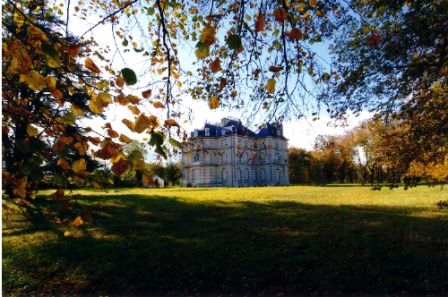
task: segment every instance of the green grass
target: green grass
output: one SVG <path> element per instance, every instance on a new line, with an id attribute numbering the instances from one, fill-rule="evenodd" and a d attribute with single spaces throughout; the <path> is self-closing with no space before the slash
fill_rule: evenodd
<path id="1" fill-rule="evenodd" d="M 436 205 L 438 201 L 448 199 L 448 189 L 420 187 L 407 190 L 402 189 L 373 191 L 366 187 L 267 187 L 263 188 L 173 189 L 128 189 L 112 190 L 107 193 L 99 191 L 78 191 L 85 196 L 78 198 L 71 211 L 73 215 L 82 214 L 84 208 L 90 209 L 94 220 L 77 228 L 40 219 L 31 224 L 20 219 L 13 210 L 3 207 L 3 295 L 8 296 L 71 296 L 230 295 L 330 295 L 379 295 L 383 296 L 410 295 L 448 295 L 448 209 L 439 210 Z M 44 199 L 40 199 L 39 209 L 50 214 L 54 207 Z M 71 236 L 63 236 L 67 230 Z"/>

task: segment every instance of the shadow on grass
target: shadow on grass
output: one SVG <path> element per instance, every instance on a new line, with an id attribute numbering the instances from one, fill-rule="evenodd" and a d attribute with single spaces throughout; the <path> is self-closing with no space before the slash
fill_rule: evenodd
<path id="1" fill-rule="evenodd" d="M 245 202 L 235 205 L 221 205 L 184 203 L 175 197 L 134 196 L 90 197 L 79 205 L 88 205 L 95 221 L 84 225 L 70 237 L 64 237 L 62 231 L 47 224 L 20 234 L 3 235 L 3 293 L 7 296 L 15 295 L 56 296 L 77 296 L 224 295 L 348 295 L 354 294 L 371 295 L 415 295 L 448 294 L 448 226 L 446 218 L 420 218 L 412 216 L 413 208 L 382 208 L 343 206 L 336 207 L 284 202 L 264 204 Z M 37 232 L 42 237 L 34 238 Z"/>

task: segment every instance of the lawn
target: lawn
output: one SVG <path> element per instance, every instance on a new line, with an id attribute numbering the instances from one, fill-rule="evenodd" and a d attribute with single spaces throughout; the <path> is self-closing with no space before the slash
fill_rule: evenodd
<path id="1" fill-rule="evenodd" d="M 42 211 L 52 215 L 50 221 L 40 217 L 32 223 L 25 221 L 7 204 L 3 203 L 3 296 L 149 296 L 153 295 L 190 296 L 275 296 L 341 295 L 384 296 L 448 295 L 448 209 L 440 209 L 435 205 L 438 201 L 448 199 L 448 189 L 421 187 L 405 190 L 401 189 L 372 191 L 368 187 L 348 186 L 344 187 L 293 187 L 233 188 L 125 189 L 111 190 L 107 193 L 99 191 L 81 191 L 68 214 L 73 215 L 90 213 L 93 220 L 77 227 L 55 222 L 56 213 L 51 212 L 63 202 L 49 202 L 41 196 L 35 212 Z"/>

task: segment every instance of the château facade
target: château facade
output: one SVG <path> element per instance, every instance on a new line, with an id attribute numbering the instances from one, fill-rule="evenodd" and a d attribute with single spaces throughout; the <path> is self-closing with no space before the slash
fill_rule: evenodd
<path id="1" fill-rule="evenodd" d="M 256 133 L 247 128 L 238 119 L 223 118 L 220 123 L 212 124 L 206 123 L 203 129 L 197 129 L 192 132 L 190 137 L 184 145 L 182 155 L 183 186 L 192 186 L 205 187 L 218 186 L 230 187 L 276 185 L 289 185 L 288 166 L 288 155 L 287 140 L 283 135 L 283 128 L 281 123 L 265 124 L 261 130 Z"/>

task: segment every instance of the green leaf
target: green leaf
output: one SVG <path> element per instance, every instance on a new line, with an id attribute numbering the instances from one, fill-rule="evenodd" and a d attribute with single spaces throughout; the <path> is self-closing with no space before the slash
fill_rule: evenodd
<path id="1" fill-rule="evenodd" d="M 169 142 L 174 148 L 178 148 L 181 149 L 182 147 L 182 143 L 181 143 L 175 139 L 174 138 L 171 138 L 170 137 Z"/>
<path id="2" fill-rule="evenodd" d="M 65 114 L 60 118 L 65 125 L 70 125 L 75 124 L 76 120 L 76 115 L 72 112 L 68 112 Z"/>
<path id="3" fill-rule="evenodd" d="M 196 49 L 195 54 L 198 59 L 202 59 L 208 57 L 210 54 L 210 46 L 207 44 L 200 41 L 196 43 Z"/>
<path id="4" fill-rule="evenodd" d="M 128 68 L 123 68 L 122 70 L 121 68 L 121 73 L 125 81 L 128 85 L 133 85 L 137 83 L 137 77 L 135 73 L 132 69 Z"/>
<path id="5" fill-rule="evenodd" d="M 60 63 L 59 52 L 48 43 L 47 42 L 43 42 L 41 47 L 43 52 L 46 54 L 47 60 L 47 65 L 52 68 L 56 68 L 60 67 L 61 61 Z"/>
<path id="6" fill-rule="evenodd" d="M 122 45 L 124 46 L 128 46 L 129 43 L 127 39 L 126 38 L 122 41 Z"/>
<path id="7" fill-rule="evenodd" d="M 41 46 L 42 51 L 48 56 L 49 56 L 54 59 L 59 59 L 59 55 L 58 51 L 54 48 L 48 43 L 47 42 L 43 42 Z"/>
<path id="8" fill-rule="evenodd" d="M 156 153 L 160 155 L 165 159 L 167 159 L 167 155 L 165 151 L 163 146 L 157 146 L 157 148 L 155 150 Z"/>
<path id="9" fill-rule="evenodd" d="M 147 8 L 147 11 L 148 15 L 154 15 L 155 11 L 155 8 L 154 7 L 151 7 Z"/>
<path id="10" fill-rule="evenodd" d="M 242 48 L 242 42 L 240 36 L 236 35 L 237 34 L 232 34 L 227 40 L 227 44 L 229 48 L 235 50 L 240 48 L 241 46 Z"/>
<path id="11" fill-rule="evenodd" d="M 149 144 L 152 146 L 161 146 L 163 143 L 163 134 L 159 132 L 155 132 L 151 134 L 151 139 L 150 137 Z"/>

